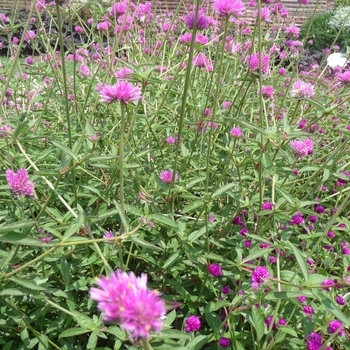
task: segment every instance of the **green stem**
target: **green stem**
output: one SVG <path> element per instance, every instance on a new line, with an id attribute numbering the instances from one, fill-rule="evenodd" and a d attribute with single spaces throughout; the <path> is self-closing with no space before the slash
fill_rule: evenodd
<path id="1" fill-rule="evenodd" d="M 153 349 L 150 344 L 148 340 L 149 339 L 142 339 L 141 341 L 142 347 L 143 345 L 144 350 L 153 350 Z"/>
<path id="2" fill-rule="evenodd" d="M 32 260 L 25 264 L 10 272 L 4 275 L 4 278 L 8 278 L 16 274 L 22 270 L 35 263 L 41 260 L 46 256 L 55 251 L 58 247 L 57 245 L 57 247 L 53 247 L 48 250 L 44 253 Z"/>
<path id="3" fill-rule="evenodd" d="M 192 37 L 186 70 L 186 74 L 184 88 L 182 96 L 182 101 L 181 105 L 180 116 L 178 124 L 178 141 L 176 147 L 176 152 L 173 170 L 171 186 L 169 188 L 169 196 L 171 189 L 174 185 L 176 174 L 178 166 L 178 160 L 180 152 L 181 140 L 184 120 L 186 112 L 186 104 L 189 86 L 191 81 L 191 74 L 192 62 L 195 44 L 195 40 L 197 29 L 194 25 L 192 33 Z M 196 23 L 198 15 L 199 5 L 200 0 L 197 0 L 196 7 L 196 11 L 194 23 Z M 172 204 L 172 211 L 173 213 L 175 199 L 173 197 Z"/>
<path id="4" fill-rule="evenodd" d="M 69 148 L 72 149 L 72 141 L 71 126 L 71 122 L 69 110 L 68 91 L 67 83 L 67 79 L 65 63 L 65 57 L 63 40 L 62 29 L 62 25 L 60 13 L 60 8 L 58 2 L 56 2 L 57 21 L 58 27 L 60 46 L 60 53 L 62 64 L 63 83 L 65 98 L 65 109 L 67 125 L 68 138 Z M 74 202 L 76 207 L 78 201 L 76 187 L 76 180 L 74 174 L 74 169 L 72 172 L 72 180 L 74 196 L 75 200 Z"/>

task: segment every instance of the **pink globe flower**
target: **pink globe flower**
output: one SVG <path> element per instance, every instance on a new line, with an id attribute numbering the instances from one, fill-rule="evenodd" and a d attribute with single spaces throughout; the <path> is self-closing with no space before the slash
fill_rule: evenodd
<path id="1" fill-rule="evenodd" d="M 260 266 L 253 270 L 253 272 L 251 278 L 251 280 L 253 288 L 258 288 L 259 283 L 260 284 L 262 284 L 266 281 L 265 280 L 270 278 L 270 274 L 267 268 L 263 266 Z"/>
<path id="2" fill-rule="evenodd" d="M 248 65 L 250 71 L 255 72 L 259 72 L 259 65 L 260 55 L 261 57 L 261 62 L 262 74 L 267 74 L 269 69 L 269 65 L 270 59 L 269 55 L 265 54 L 255 53 L 257 54 L 247 55 L 246 61 Z"/>
<path id="3" fill-rule="evenodd" d="M 345 330 L 344 330 L 342 322 L 338 320 L 332 320 L 329 324 L 328 331 L 331 333 L 335 333 L 339 328 L 343 328 L 339 331 L 338 335 L 340 336 L 343 336 L 345 334 Z"/>
<path id="4" fill-rule="evenodd" d="M 219 14 L 223 16 L 234 16 L 239 17 L 237 16 L 242 16 L 245 9 L 245 7 L 242 1 L 238 0 L 213 0 L 213 7 L 215 11 Z"/>
<path id="5" fill-rule="evenodd" d="M 112 273 L 110 278 L 103 276 L 96 281 L 100 288 L 90 288 L 90 297 L 98 302 L 98 307 L 103 313 L 103 319 L 107 322 L 118 322 L 123 329 L 129 332 L 132 339 L 136 340 L 150 338 L 150 331 L 159 332 L 162 330 L 165 313 L 165 306 L 157 291 L 147 289 L 147 275 L 142 273 L 141 277 L 136 277 L 133 272 L 128 273 L 117 270 L 116 273 Z"/>
<path id="6" fill-rule="evenodd" d="M 313 149 L 314 145 L 313 141 L 309 138 L 305 140 L 292 140 L 290 143 L 290 145 L 298 155 L 300 157 L 304 157 L 308 155 L 313 153 Z"/>
<path id="7" fill-rule="evenodd" d="M 104 85 L 100 91 L 101 102 L 111 103 L 114 102 L 120 102 L 126 105 L 131 102 L 137 102 L 141 97 L 141 91 L 139 87 L 132 84 L 126 81 L 117 81 L 117 83 L 112 86 L 110 85 Z"/>
<path id="8" fill-rule="evenodd" d="M 297 99 L 312 98 L 315 96 L 315 92 L 314 87 L 311 83 L 307 83 L 299 79 L 297 79 L 293 84 L 290 93 L 292 97 Z"/>
<path id="9" fill-rule="evenodd" d="M 197 331 L 200 329 L 201 325 L 200 319 L 196 316 L 190 316 L 190 317 L 186 319 L 185 324 L 186 322 L 185 332 Z"/>
<path id="10" fill-rule="evenodd" d="M 244 135 L 243 134 L 241 130 L 241 128 L 237 127 L 235 127 L 230 130 L 230 135 L 234 137 L 235 138 L 240 138 Z"/>
<path id="11" fill-rule="evenodd" d="M 209 25 L 209 21 L 208 17 L 199 12 L 198 13 L 197 17 L 196 26 L 197 30 L 205 30 Z M 193 29 L 195 22 L 194 24 L 195 18 L 195 12 L 190 12 L 185 18 L 184 22 L 188 29 Z"/>
<path id="12" fill-rule="evenodd" d="M 160 173 L 160 178 L 162 181 L 163 182 L 167 184 L 171 184 L 172 180 L 173 172 L 170 170 L 165 170 Z M 178 174 L 175 174 L 175 182 L 178 178 Z"/>
<path id="13" fill-rule="evenodd" d="M 208 267 L 208 269 L 209 273 L 215 277 L 219 277 L 222 273 L 222 270 L 220 265 L 218 264 L 210 264 Z"/>
<path id="14" fill-rule="evenodd" d="M 6 170 L 6 179 L 10 187 L 10 188 L 15 194 L 20 195 L 23 197 L 28 196 L 33 196 L 34 194 L 34 183 L 30 182 L 29 179 L 26 169 L 22 168 L 20 168 L 16 174 L 13 170 Z"/>

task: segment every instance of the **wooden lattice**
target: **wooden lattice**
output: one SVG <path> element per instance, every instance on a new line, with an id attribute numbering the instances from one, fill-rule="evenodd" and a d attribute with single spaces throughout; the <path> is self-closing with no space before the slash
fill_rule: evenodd
<path id="1" fill-rule="evenodd" d="M 308 5 L 300 4 L 300 0 L 283 0 L 280 2 L 284 5 L 288 12 L 290 17 L 294 17 L 294 22 L 300 24 L 313 14 L 315 7 L 317 12 L 328 10 L 331 6 L 328 0 L 309 0 Z M 177 7 L 180 1 L 181 1 L 182 5 L 180 12 L 180 16 L 186 14 L 190 8 L 196 1 L 193 0 L 162 0 L 160 6 L 158 0 L 151 0 L 153 8 L 157 7 L 157 12 L 160 12 L 165 9 L 175 13 Z M 33 0 L 0 0 L 0 13 L 6 11 L 15 9 L 18 10 L 24 8 L 29 9 Z M 253 11 L 250 10 L 248 6 L 249 0 L 242 0 L 247 4 L 247 9 L 244 18 L 250 21 L 253 21 Z M 201 0 L 200 2 L 202 6 L 209 7 L 211 6 L 211 0 Z M 141 0 L 142 4 L 148 0 Z M 139 1 L 134 0 L 134 4 Z"/>

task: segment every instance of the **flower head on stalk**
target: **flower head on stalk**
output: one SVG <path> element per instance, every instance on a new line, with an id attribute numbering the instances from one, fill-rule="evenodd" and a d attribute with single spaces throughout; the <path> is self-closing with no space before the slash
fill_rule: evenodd
<path id="1" fill-rule="evenodd" d="M 238 0 L 213 0 L 213 5 L 214 9 L 219 15 L 226 16 L 234 16 L 239 17 L 237 16 L 242 16 L 245 9 L 245 7 L 242 1 Z"/>
<path id="2" fill-rule="evenodd" d="M 15 194 L 20 195 L 23 197 L 28 196 L 33 196 L 34 194 L 34 183 L 33 183 L 29 181 L 29 177 L 27 172 L 25 168 L 20 168 L 17 172 L 17 173 L 10 169 L 6 170 L 6 179 L 10 187 L 10 188 Z"/>
<path id="3" fill-rule="evenodd" d="M 110 278 L 103 276 L 96 281 L 100 288 L 90 288 L 90 297 L 98 302 L 98 307 L 103 313 L 103 320 L 107 322 L 116 322 L 120 324 L 121 328 L 129 332 L 131 338 L 137 341 L 141 339 L 149 339 L 151 331 L 160 332 L 163 327 L 163 321 L 165 313 L 165 305 L 157 291 L 147 289 L 147 275 L 142 273 L 141 277 L 136 277 L 133 272 L 128 273 L 117 270 L 116 273 L 112 273 Z"/>
<path id="4" fill-rule="evenodd" d="M 126 81 L 121 80 L 112 85 L 104 85 L 100 91 L 101 101 L 108 103 L 116 102 L 120 102 L 126 105 L 131 102 L 137 102 L 141 97 L 141 91 L 139 87 L 132 84 Z"/>

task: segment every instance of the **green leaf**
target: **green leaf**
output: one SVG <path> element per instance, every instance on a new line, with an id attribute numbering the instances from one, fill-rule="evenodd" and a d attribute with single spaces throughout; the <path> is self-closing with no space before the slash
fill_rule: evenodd
<path id="1" fill-rule="evenodd" d="M 0 296 L 8 295 L 15 296 L 22 296 L 28 294 L 24 291 L 22 291 L 18 289 L 12 288 L 8 288 L 0 291 Z"/>
<path id="2" fill-rule="evenodd" d="M 150 221 L 155 221 L 165 225 L 165 226 L 174 227 L 178 228 L 177 224 L 171 217 L 160 214 L 154 214 L 152 215 L 151 216 Z"/>
<path id="3" fill-rule="evenodd" d="M 21 228 L 25 227 L 29 227 L 33 226 L 36 222 L 36 221 L 31 220 L 29 221 L 20 221 L 16 223 L 10 224 L 5 225 L 0 227 L 0 233 L 5 232 L 14 231 Z"/>
<path id="4" fill-rule="evenodd" d="M 253 252 L 246 257 L 242 262 L 243 265 L 246 262 L 255 260 L 257 258 L 269 253 L 274 249 L 270 248 L 267 248 L 269 249 L 260 249 Z"/>
<path id="5" fill-rule="evenodd" d="M 291 242 L 287 241 L 286 243 L 291 247 L 293 251 L 299 266 L 303 274 L 305 281 L 308 281 L 309 277 L 308 269 L 306 264 L 305 260 L 300 252 Z"/>
<path id="6" fill-rule="evenodd" d="M 280 327 L 279 330 L 279 332 L 283 332 L 291 335 L 295 337 L 299 337 L 298 336 L 294 329 L 289 327 L 287 327 L 283 326 L 285 327 Z"/>
<path id="7" fill-rule="evenodd" d="M 63 239 L 62 241 L 64 242 L 75 233 L 80 231 L 81 228 L 83 223 L 84 223 L 85 217 L 83 213 L 79 213 L 78 217 L 73 221 L 67 230 L 64 234 Z"/>
<path id="8" fill-rule="evenodd" d="M 30 246 L 43 246 L 47 244 L 45 243 L 44 243 L 39 240 L 20 233 L 12 232 L 13 233 L 3 234 L 5 235 L 0 234 L 0 241 L 3 242 L 15 244 L 20 244 Z"/>
<path id="9" fill-rule="evenodd" d="M 131 241 L 138 245 L 139 245 L 150 250 L 158 251 L 162 252 L 163 250 L 163 249 L 148 242 L 137 237 L 131 237 Z"/>
<path id="10" fill-rule="evenodd" d="M 303 292 L 271 292 L 267 294 L 264 298 L 265 299 L 270 300 L 289 299 L 293 299 L 302 295 L 304 295 L 308 297 L 313 297 L 312 295 L 309 291 L 305 290 L 301 291 Z"/>
<path id="11" fill-rule="evenodd" d="M 41 286 L 36 283 L 34 283 L 30 281 L 20 278 L 15 277 L 11 277 L 10 280 L 15 283 L 22 286 L 27 288 L 31 290 L 42 291 L 46 291 L 46 288 L 45 288 Z"/>
<path id="12" fill-rule="evenodd" d="M 127 232 L 129 231 L 129 227 L 126 215 L 125 214 L 121 208 L 119 204 L 116 200 L 113 200 L 113 202 L 117 209 L 123 226 L 126 233 Z"/>
<path id="13" fill-rule="evenodd" d="M 263 336 L 265 331 L 265 326 L 264 319 L 260 311 L 257 307 L 253 306 L 252 309 L 252 316 L 254 324 L 254 325 L 257 335 L 259 341 Z"/>
<path id="14" fill-rule="evenodd" d="M 228 190 L 236 185 L 236 183 L 229 183 L 225 185 L 216 190 L 213 194 L 212 197 L 213 198 L 217 196 L 219 196 L 225 192 L 229 191 Z"/>
<path id="15" fill-rule="evenodd" d="M 317 290 L 313 289 L 315 290 L 312 290 L 312 294 L 325 306 L 327 310 L 331 313 L 339 320 L 344 323 L 344 325 L 350 326 L 350 319 L 342 313 L 338 307 L 327 297 L 321 292 Z"/>
<path id="16" fill-rule="evenodd" d="M 91 330 L 80 328 L 70 328 L 65 330 L 59 335 L 59 339 L 60 338 L 70 337 L 83 334 L 91 332 L 89 331 Z"/>
<path id="17" fill-rule="evenodd" d="M 77 156 L 73 153 L 73 151 L 66 146 L 61 143 L 57 141 L 51 141 L 54 146 L 55 146 L 61 150 L 66 154 L 70 156 L 75 160 L 78 160 Z"/>
<path id="18" fill-rule="evenodd" d="M 193 242 L 199 239 L 206 231 L 206 227 L 204 226 L 200 228 L 200 229 L 193 232 L 188 236 L 188 240 L 192 242 Z"/>
<path id="19" fill-rule="evenodd" d="M 184 214 L 193 210 L 203 205 L 203 200 L 196 200 L 189 204 L 184 207 L 181 212 Z"/>
<path id="20" fill-rule="evenodd" d="M 30 121 L 25 121 L 21 123 L 17 126 L 17 127 L 13 132 L 12 134 L 14 139 L 18 139 L 20 135 L 24 132 L 29 122 Z"/>
<path id="21" fill-rule="evenodd" d="M 219 329 L 221 327 L 222 323 L 222 322 L 218 316 L 215 312 L 206 312 L 205 315 L 206 320 L 211 329 L 215 331 Z"/>
<path id="22" fill-rule="evenodd" d="M 70 285 L 71 281 L 70 267 L 68 262 L 65 257 L 65 255 L 62 255 L 61 258 L 61 266 L 63 279 L 66 287 L 66 290 L 69 285 Z"/>
<path id="23" fill-rule="evenodd" d="M 327 181 L 330 176 L 330 170 L 326 168 L 325 167 L 323 174 L 322 182 L 323 180 L 323 182 Z"/>
<path id="24" fill-rule="evenodd" d="M 182 255 L 182 251 L 177 251 L 172 254 L 171 255 L 165 262 L 163 266 L 164 270 L 165 269 L 174 264 L 176 260 L 177 261 Z"/>
<path id="25" fill-rule="evenodd" d="M 166 318 L 165 322 L 165 326 L 168 327 L 172 324 L 176 317 L 176 310 L 171 310 L 173 311 L 169 312 Z"/>

